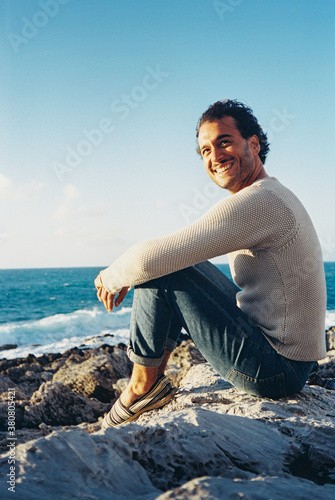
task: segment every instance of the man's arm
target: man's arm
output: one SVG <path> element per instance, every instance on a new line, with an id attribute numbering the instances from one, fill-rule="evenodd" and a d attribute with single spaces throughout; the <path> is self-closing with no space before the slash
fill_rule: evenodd
<path id="1" fill-rule="evenodd" d="M 263 250 L 272 246 L 273 242 L 277 244 L 286 240 L 295 222 L 290 211 L 277 196 L 265 189 L 251 186 L 236 194 L 220 201 L 203 216 L 193 223 L 174 233 L 158 238 L 138 243 L 131 247 L 110 266 L 101 272 L 101 281 L 105 290 L 113 295 L 120 293 L 123 287 L 131 287 L 185 268 L 212 258 L 243 249 L 251 249 Z M 284 233 L 281 223 L 282 217 L 286 220 Z"/>

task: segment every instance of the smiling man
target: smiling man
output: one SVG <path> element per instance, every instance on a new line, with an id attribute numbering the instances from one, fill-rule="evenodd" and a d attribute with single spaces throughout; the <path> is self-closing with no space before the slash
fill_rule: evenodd
<path id="1" fill-rule="evenodd" d="M 214 122 L 205 122 L 199 129 L 198 137 L 199 147 L 199 151 L 204 161 L 205 167 L 207 172 L 213 181 L 222 188 L 226 189 L 233 194 L 250 185 L 256 180 L 267 176 L 259 155 L 260 147 L 258 136 L 254 134 L 246 140 L 241 135 L 234 118 L 228 116 Z"/>
<path id="2" fill-rule="evenodd" d="M 321 249 L 312 223 L 306 211 L 296 196 L 276 179 L 267 175 L 264 165 L 269 148 L 267 138 L 250 108 L 235 100 L 217 101 L 202 114 L 197 127 L 198 149 L 208 174 L 214 182 L 233 195 L 220 201 L 196 222 L 170 235 L 140 243 L 132 247 L 95 279 L 98 297 L 110 311 L 121 303 L 129 288 L 135 286 L 128 354 L 134 365 L 130 383 L 104 419 L 104 428 L 133 420 L 145 411 L 163 406 L 171 400 L 175 391 L 163 372 L 182 328 L 186 330 L 208 362 L 227 380 L 237 388 L 255 396 L 277 399 L 301 391 L 316 361 L 325 356 L 325 322 L 326 300 L 325 281 Z M 233 283 L 207 260 L 224 254 L 228 254 Z"/>

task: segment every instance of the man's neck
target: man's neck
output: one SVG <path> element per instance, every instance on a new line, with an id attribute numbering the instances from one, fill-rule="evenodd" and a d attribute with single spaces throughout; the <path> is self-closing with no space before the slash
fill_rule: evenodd
<path id="1" fill-rule="evenodd" d="M 264 168 L 263 164 L 260 161 L 256 166 L 254 171 L 245 184 L 239 190 L 244 189 L 242 188 L 248 187 L 258 180 L 260 180 L 269 177 Z M 237 194 L 235 193 L 239 191 L 229 191 L 231 195 L 232 194 Z"/>

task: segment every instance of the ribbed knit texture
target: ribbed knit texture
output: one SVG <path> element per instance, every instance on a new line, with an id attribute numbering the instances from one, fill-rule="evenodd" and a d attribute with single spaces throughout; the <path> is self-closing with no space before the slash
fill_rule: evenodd
<path id="1" fill-rule="evenodd" d="M 127 251 L 109 267 L 102 272 L 102 281 L 108 292 L 117 293 L 124 286 L 133 286 L 224 254 L 229 254 L 229 264 L 234 281 L 242 289 L 237 295 L 237 305 L 257 323 L 270 342 L 279 353 L 290 359 L 309 361 L 321 359 L 326 355 L 325 338 L 326 288 L 321 248 L 311 220 L 301 203 L 294 194 L 274 178 L 265 178 L 220 201 L 196 222 L 170 235 L 136 244 Z"/>

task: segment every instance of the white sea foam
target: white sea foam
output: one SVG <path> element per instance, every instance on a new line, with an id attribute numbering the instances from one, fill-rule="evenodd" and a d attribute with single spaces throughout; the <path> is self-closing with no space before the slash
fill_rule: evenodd
<path id="1" fill-rule="evenodd" d="M 5 359 L 22 358 L 32 354 L 38 356 L 49 353 L 62 353 L 74 347 L 85 347 L 87 348 L 98 347 L 103 344 L 108 344 L 113 346 L 121 342 L 123 343 L 127 343 L 129 338 L 129 329 L 120 329 L 115 331 L 111 334 L 110 332 L 102 332 L 100 335 L 84 337 L 77 337 L 65 338 L 57 342 L 37 346 L 35 345 L 22 346 L 15 349 L 6 350 L 0 352 L 0 359 Z"/>
<path id="2" fill-rule="evenodd" d="M 37 356 L 45 353 L 58 352 L 64 352 L 73 347 L 82 345 L 96 347 L 104 343 L 115 345 L 120 342 L 128 343 L 131 308 L 127 307 L 109 313 L 103 308 L 96 307 L 89 309 L 83 309 L 67 314 L 59 314 L 38 320 L 34 320 L 22 322 L 7 323 L 0 326 L 0 345 L 13 344 L 19 346 L 15 349 L 0 351 L 0 359 L 6 358 L 8 359 L 24 357 L 31 353 Z M 326 329 L 335 326 L 335 310 L 328 310 L 326 314 Z"/>
<path id="3" fill-rule="evenodd" d="M 328 329 L 333 326 L 335 326 L 335 310 L 328 310 L 326 313 L 326 328 Z"/>
<path id="4" fill-rule="evenodd" d="M 129 325 L 131 308 L 123 308 L 118 311 L 108 313 L 104 308 L 94 307 L 95 308 L 78 310 L 68 314 L 59 314 L 38 320 L 8 323 L 0 325 L 0 345 L 9 344 L 15 344 L 19 347 L 16 349 L 17 353 L 21 349 L 26 349 L 30 346 L 37 344 L 45 346 L 61 345 L 71 341 L 71 345 L 77 345 L 85 338 L 98 335 L 103 332 L 113 334 L 119 331 L 123 332 L 121 336 L 124 338 L 124 331 L 129 332 Z M 8 357 L 4 355 L 7 351 L 0 352 L 0 357 Z"/>

